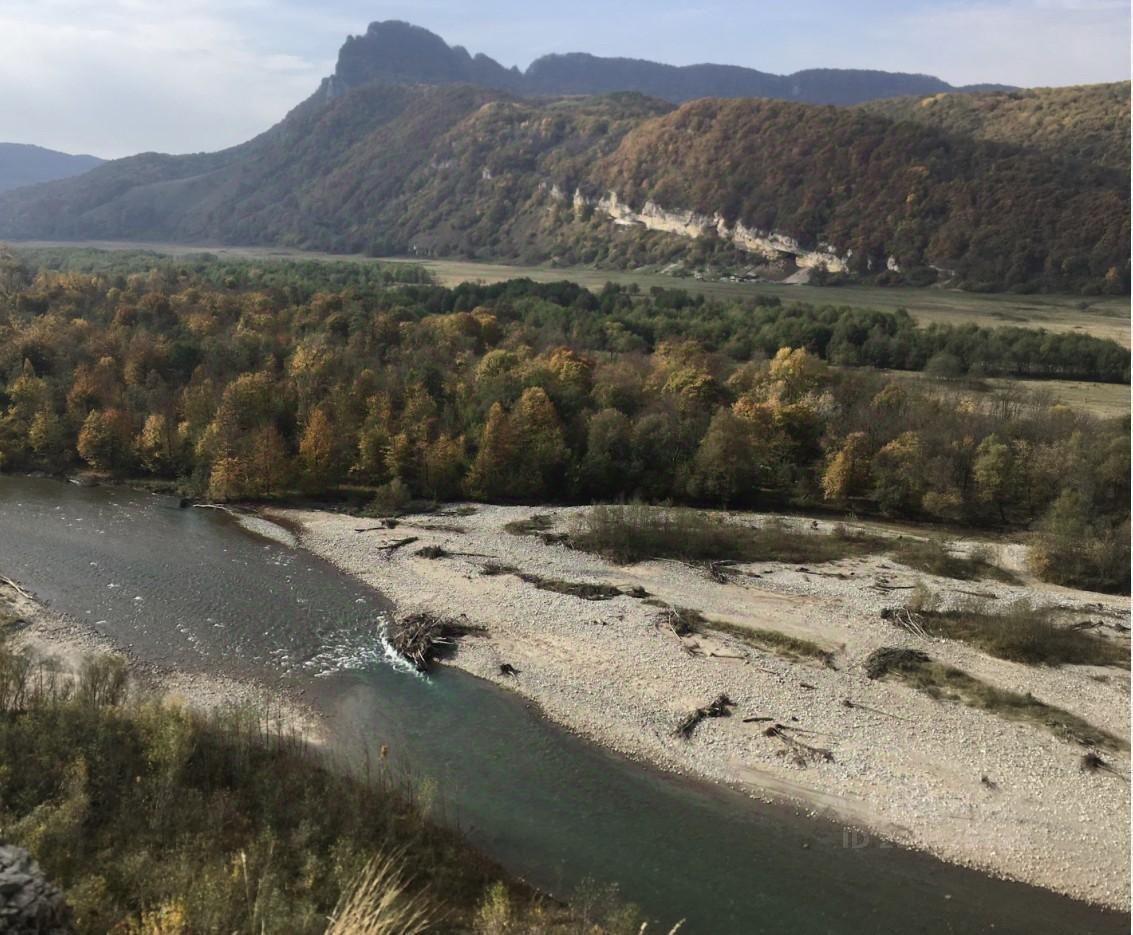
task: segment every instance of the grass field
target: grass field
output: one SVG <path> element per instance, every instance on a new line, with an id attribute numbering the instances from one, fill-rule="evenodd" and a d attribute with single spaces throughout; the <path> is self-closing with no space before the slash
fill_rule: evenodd
<path id="1" fill-rule="evenodd" d="M 569 280 L 595 290 L 610 282 L 627 285 L 635 283 L 645 289 L 657 286 L 682 289 L 716 298 L 740 298 L 774 294 L 782 299 L 888 310 L 906 308 L 920 323 L 971 323 L 985 326 L 1012 325 L 1062 332 L 1080 331 L 1130 346 L 1130 299 L 1126 297 L 1089 297 L 1058 295 L 979 294 L 933 288 L 851 286 L 825 287 L 763 283 L 702 282 L 692 279 L 680 279 L 654 272 L 603 270 L 584 267 L 561 268 L 546 266 L 529 267 L 455 260 L 383 258 L 387 261 L 414 262 L 430 270 L 441 284 L 451 286 L 467 281 L 497 282 L 525 276 L 542 282 Z M 150 250 L 175 256 L 207 251 L 218 255 L 248 258 L 293 258 L 364 261 L 368 258 L 268 247 L 229 247 L 109 242 L 67 243 L 28 242 L 14 245 L 32 247 L 82 247 L 113 250 Z"/>
<path id="2" fill-rule="evenodd" d="M 1021 388 L 1041 394 L 1049 394 L 1053 401 L 1104 418 L 1113 418 L 1131 415 L 1131 392 L 1130 385 L 1074 381 L 1018 379 L 1012 378 L 991 378 L 979 381 L 988 391 Z M 923 373 L 908 371 L 881 371 L 896 380 L 910 380 L 919 381 L 927 379 Z M 972 385 L 965 383 L 941 385 L 971 391 Z"/>

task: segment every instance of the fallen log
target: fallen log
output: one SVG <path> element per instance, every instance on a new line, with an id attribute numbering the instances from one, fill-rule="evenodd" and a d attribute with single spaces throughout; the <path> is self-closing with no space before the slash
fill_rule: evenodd
<path id="1" fill-rule="evenodd" d="M 699 708 L 682 719 L 673 732 L 675 736 L 688 739 L 701 721 L 707 718 L 730 717 L 730 708 L 736 705 L 727 695 L 722 693 L 708 705 Z"/>
<path id="2" fill-rule="evenodd" d="M 379 547 L 377 551 L 387 553 L 387 556 L 404 547 L 412 544 L 418 541 L 420 537 L 410 536 Z"/>

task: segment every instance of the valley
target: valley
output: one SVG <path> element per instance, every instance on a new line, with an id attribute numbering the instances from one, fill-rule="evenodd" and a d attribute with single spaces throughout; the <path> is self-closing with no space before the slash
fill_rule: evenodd
<path id="1" fill-rule="evenodd" d="M 410 263 L 427 271 L 441 285 L 451 288 L 466 282 L 492 284 L 525 277 L 541 283 L 568 281 L 593 291 L 611 283 L 643 289 L 676 289 L 718 300 L 747 299 L 763 295 L 790 301 L 888 311 L 906 309 L 920 324 L 973 324 L 985 327 L 1010 326 L 1041 329 L 1058 333 L 1077 332 L 1130 345 L 1130 301 L 1128 296 L 1087 297 L 1054 294 L 1012 295 L 919 287 L 850 285 L 835 287 L 707 280 L 674 276 L 656 271 L 597 269 L 592 267 L 530 266 L 475 261 L 404 257 L 370 257 L 274 247 L 133 242 L 96 240 L 83 243 L 82 249 L 123 252 L 150 251 L 161 256 L 190 257 L 202 254 L 243 259 L 283 259 L 357 263 Z M 13 242 L 13 246 L 34 250 L 69 251 L 80 245 L 58 241 Z"/>
<path id="2" fill-rule="evenodd" d="M 1131 912 L 1131 289 L 1129 12 L 1113 4 L 985 2 L 858 10 L 824 0 L 774 11 L 741 4 L 625 3 L 616 10 L 492 2 L 456 18 L 445 3 L 419 5 L 426 27 L 387 19 L 346 34 L 359 11 L 346 0 L 173 5 L 113 2 L 24 5 L 0 15 L 7 99 L 0 136 L 117 156 L 107 160 L 0 141 L 0 933 L 65 935 L 755 935 L 1124 934 Z"/>

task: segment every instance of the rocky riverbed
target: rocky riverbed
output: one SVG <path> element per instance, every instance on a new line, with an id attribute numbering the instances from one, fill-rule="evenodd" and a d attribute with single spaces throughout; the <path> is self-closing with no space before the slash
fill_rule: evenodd
<path id="1" fill-rule="evenodd" d="M 551 718 L 593 740 L 665 768 L 739 786 L 756 796 L 792 799 L 863 830 L 847 834 L 847 847 L 874 846 L 887 839 L 933 852 L 943 858 L 1111 907 L 1129 908 L 1129 671 L 1088 666 L 1037 667 L 994 658 L 965 643 L 917 636 L 883 618 L 882 611 L 900 606 L 918 581 L 948 608 L 974 588 L 996 607 L 1019 599 L 1104 621 L 1115 634 L 1129 622 L 1128 600 L 1034 583 L 962 582 L 916 572 L 882 556 L 859 557 L 803 567 L 766 562 L 733 566 L 721 583 L 706 568 L 668 560 L 620 566 L 537 535 L 515 535 L 504 527 L 548 510 L 482 506 L 402 518 L 396 530 L 350 516 L 282 509 L 269 513 L 300 529 L 301 544 L 379 589 L 404 613 L 462 614 L 488 634 L 463 640 L 454 663 L 536 701 Z M 919 649 L 1000 689 L 1030 694 L 1116 736 L 1125 749 L 1104 752 L 1111 770 L 1082 771 L 1083 747 L 1031 723 L 933 698 L 903 682 L 868 679 L 863 664 L 868 654 L 883 646 Z M 819 645 L 830 661 L 753 647 L 743 628 L 771 631 Z M 673 733 L 680 720 L 725 693 L 734 704 L 730 716 L 704 719 L 686 740 Z M 708 621 L 699 633 L 678 637 L 663 606 L 696 610 Z M 603 601 L 548 589 L 535 582 L 602 585 Z M 552 510 L 548 532 L 565 531 L 575 510 Z M 1020 570 L 1019 548 L 1000 548 L 999 563 Z M 806 529 L 822 534 L 829 524 L 805 522 Z M 956 542 L 957 553 L 974 543 Z"/>

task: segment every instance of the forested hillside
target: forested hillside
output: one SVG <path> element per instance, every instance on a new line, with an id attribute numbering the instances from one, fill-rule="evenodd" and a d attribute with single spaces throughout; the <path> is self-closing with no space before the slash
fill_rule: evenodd
<path id="1" fill-rule="evenodd" d="M 182 157 L 146 155 L 110 163 L 83 177 L 0 197 L 0 236 L 16 239 L 124 239 L 197 243 L 275 244 L 348 252 L 391 253 L 607 266 L 677 265 L 686 269 L 764 267 L 768 275 L 787 275 L 802 252 L 826 245 L 853 276 L 921 285 L 939 281 L 970 288 L 1122 293 L 1129 289 L 1129 193 L 1125 172 L 1004 143 L 967 139 L 932 127 L 851 110 L 767 101 L 699 101 L 678 108 L 636 95 L 535 102 L 465 85 L 414 88 L 377 83 L 325 100 L 318 96 L 298 107 L 281 124 L 247 144 L 217 154 Z M 720 218 L 682 231 L 648 230 L 634 219 L 614 218 L 604 200 L 611 191 L 637 212 L 650 207 Z M 798 248 L 750 253 L 729 241 L 737 226 L 797 240 Z"/>
<path id="2" fill-rule="evenodd" d="M 596 295 L 569 283 L 539 285 L 526 281 L 452 289 L 396 283 L 396 271 L 310 266 L 141 262 L 101 273 L 40 273 L 9 257 L 0 282 L 0 468 L 58 471 L 83 466 L 117 474 L 143 473 L 178 481 L 184 491 L 223 500 L 293 492 L 325 492 L 345 483 L 370 486 L 386 506 L 415 497 L 537 501 L 641 498 L 755 506 L 823 504 L 988 525 L 1056 524 L 1069 541 L 1103 543 L 1111 559 L 1128 540 L 1129 421 L 1102 421 L 1022 397 L 997 399 L 890 383 L 872 372 L 828 367 L 869 362 L 952 370 L 1088 375 L 1093 367 L 1129 367 L 1126 352 L 1105 341 L 1005 329 L 917 329 L 905 315 L 747 303 L 724 306 L 672 290 L 645 295 L 613 286 Z"/>
<path id="3" fill-rule="evenodd" d="M 938 128 L 957 136 L 1007 144 L 1090 165 L 1103 166 L 1128 173 L 1130 152 L 1130 82 L 962 95 L 936 94 L 928 97 L 892 99 L 863 105 L 863 110 L 897 120 L 907 120 Z"/>

